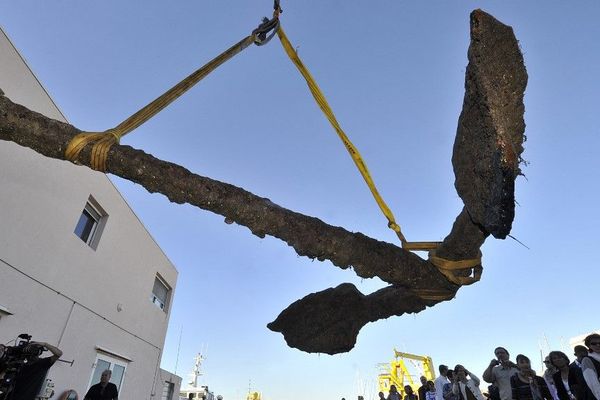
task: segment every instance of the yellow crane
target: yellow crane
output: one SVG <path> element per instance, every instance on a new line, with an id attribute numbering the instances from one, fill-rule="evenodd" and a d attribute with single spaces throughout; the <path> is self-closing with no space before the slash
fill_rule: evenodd
<path id="1" fill-rule="evenodd" d="M 248 393 L 247 398 L 247 400 L 261 400 L 261 396 L 260 392 L 251 392 L 253 393 Z"/>
<path id="2" fill-rule="evenodd" d="M 380 364 L 381 371 L 378 377 L 379 390 L 388 396 L 390 385 L 395 385 L 398 391 L 403 398 L 405 394 L 404 386 L 409 384 L 413 389 L 416 394 L 421 384 L 418 376 L 412 375 L 406 365 L 405 360 L 419 364 L 418 368 L 423 376 L 432 381 L 435 379 L 435 375 L 433 363 L 431 357 L 412 354 L 398 351 L 394 349 L 395 358 L 389 364 Z"/>

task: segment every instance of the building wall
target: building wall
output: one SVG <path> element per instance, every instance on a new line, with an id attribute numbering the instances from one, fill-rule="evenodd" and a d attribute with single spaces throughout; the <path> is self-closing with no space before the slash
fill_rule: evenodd
<path id="1" fill-rule="evenodd" d="M 160 381 L 162 382 L 163 386 L 168 383 L 173 383 L 173 390 L 171 399 L 167 400 L 175 400 L 179 399 L 179 394 L 182 382 L 182 378 L 168 371 L 161 369 L 160 372 Z M 162 398 L 157 393 L 157 398 Z"/>
<path id="2" fill-rule="evenodd" d="M 10 97 L 14 102 L 25 105 L 32 110 L 42 113 L 51 118 L 66 122 L 63 115 L 21 57 L 1 27 L 0 28 L 0 50 L 2 70 L 0 70 L 0 87 L 6 94 L 11 93 Z"/>
<path id="3" fill-rule="evenodd" d="M 169 307 L 163 311 L 150 301 L 157 273 L 171 288 L 171 302 L 176 285 L 177 271 L 109 180 L 106 175 L 62 161 L 49 159 L 13 143 L 0 142 L 0 342 L 5 343 L 22 333 L 33 334 L 33 339 L 56 345 L 64 352 L 62 359 L 73 360 L 73 364 L 58 362 L 51 369 L 48 377 L 54 380 L 57 396 L 67 389 L 75 389 L 81 396 L 87 391 L 97 354 L 115 353 L 110 356 L 124 362 L 127 366 L 120 399 L 152 399 L 155 392 L 163 393 L 159 367 L 169 316 Z M 65 121 L 64 117 L 0 29 L 0 87 L 10 99 L 53 118 Z M 90 195 L 108 215 L 96 250 L 91 247 L 74 234 L 74 229 Z"/>

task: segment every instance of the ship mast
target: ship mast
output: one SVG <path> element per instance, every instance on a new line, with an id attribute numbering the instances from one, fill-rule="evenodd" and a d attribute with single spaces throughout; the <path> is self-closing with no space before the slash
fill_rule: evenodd
<path id="1" fill-rule="evenodd" d="M 188 383 L 191 387 L 196 388 L 198 387 L 198 377 L 202 374 L 201 369 L 201 365 L 205 358 L 201 353 L 198 353 L 194 359 L 195 363 L 194 367 L 189 375 L 190 376 L 190 380 Z"/>

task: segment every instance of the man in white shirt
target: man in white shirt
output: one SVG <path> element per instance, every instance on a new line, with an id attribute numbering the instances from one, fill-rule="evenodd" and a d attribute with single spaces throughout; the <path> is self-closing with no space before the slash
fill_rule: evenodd
<path id="1" fill-rule="evenodd" d="M 436 378 L 434 382 L 436 397 L 436 400 L 444 400 L 443 397 L 443 389 L 445 384 L 450 382 L 449 381 L 447 377 L 448 369 L 449 368 L 445 365 L 440 365 L 438 369 L 439 369 L 440 376 Z"/>
<path id="2" fill-rule="evenodd" d="M 494 351 L 496 358 L 492 360 L 483 374 L 483 380 L 496 386 L 499 392 L 500 400 L 512 400 L 512 390 L 510 382 L 510 377 L 518 372 L 517 366 L 509 360 L 509 353 L 504 347 L 497 347 Z"/>

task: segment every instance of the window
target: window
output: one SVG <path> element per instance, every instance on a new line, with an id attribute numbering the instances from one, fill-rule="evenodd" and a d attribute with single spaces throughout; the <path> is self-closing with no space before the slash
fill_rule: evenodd
<path id="1" fill-rule="evenodd" d="M 170 382 L 166 381 L 168 382 L 164 382 L 162 395 L 161 400 L 173 400 L 174 388 L 174 383 Z"/>
<path id="2" fill-rule="evenodd" d="M 171 291 L 170 287 L 166 283 L 165 281 L 158 276 L 156 276 L 152 292 L 151 299 L 152 303 L 153 303 L 162 310 L 166 312 L 168 304 L 169 296 Z"/>
<path id="3" fill-rule="evenodd" d="M 95 250 L 98 245 L 100 237 L 108 216 L 94 199 L 90 196 L 80 216 L 75 228 L 74 232 L 78 237 Z"/>
<path id="4" fill-rule="evenodd" d="M 100 378 L 103 371 L 107 370 L 107 369 L 111 371 L 111 375 L 110 382 L 115 384 L 119 393 L 123 384 L 127 362 L 123 360 L 112 357 L 105 354 L 99 353 L 96 360 L 88 388 L 95 384 L 100 382 Z"/>

